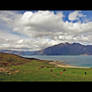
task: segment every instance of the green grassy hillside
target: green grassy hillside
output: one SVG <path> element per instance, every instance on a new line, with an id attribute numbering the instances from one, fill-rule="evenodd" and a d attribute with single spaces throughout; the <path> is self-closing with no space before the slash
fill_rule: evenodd
<path id="1" fill-rule="evenodd" d="M 27 62 L 31 60 L 29 60 L 24 58 L 13 54 L 4 53 L 0 53 L 0 65 L 1 67 L 5 66 L 14 65 L 22 64 Z"/>
<path id="2" fill-rule="evenodd" d="M 45 81 L 50 81 L 48 82 L 55 81 L 59 82 L 66 81 L 71 81 L 69 82 L 73 81 L 75 82 L 76 81 L 80 82 L 81 81 L 92 81 L 92 69 L 90 68 L 67 68 L 55 67 L 55 65 L 49 64 L 48 61 L 41 60 L 31 59 L 27 59 L 16 55 L 3 53 L 0 53 L 0 81 L 7 81 L 5 82 L 17 81 L 17 82 L 21 81 L 25 82 L 24 81 L 32 82 L 31 81 L 35 82 L 34 81 L 38 82 Z M 85 76 L 84 72 L 88 72 L 87 73 Z M 65 69 L 67 71 L 62 71 Z M 3 64 L 6 63 L 8 64 Z"/>

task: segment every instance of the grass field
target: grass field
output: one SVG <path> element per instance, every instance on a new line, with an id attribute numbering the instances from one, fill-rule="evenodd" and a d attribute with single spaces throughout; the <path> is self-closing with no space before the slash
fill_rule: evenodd
<path id="1" fill-rule="evenodd" d="M 48 61 L 34 60 L 29 60 L 27 59 L 27 62 L 22 64 L 15 64 L 15 66 L 12 62 L 12 65 L 8 66 L 10 65 L 6 66 L 1 66 L 0 69 L 3 71 L 0 71 L 0 81 L 10 82 L 14 81 L 13 82 L 15 81 L 20 82 L 36 82 L 34 81 L 39 82 L 46 81 L 46 82 L 50 81 L 48 82 L 63 82 L 67 81 L 71 82 L 75 82 L 79 81 L 77 82 L 86 81 L 91 81 L 92 83 L 92 68 L 67 68 L 59 67 L 55 67 L 55 65 L 49 64 Z M 18 56 L 17 60 L 19 60 L 20 59 L 20 61 L 18 63 L 20 62 L 24 62 L 26 61 L 26 59 L 22 59 L 22 61 L 21 60 L 21 59 Z M 87 73 L 85 76 L 84 72 L 88 72 Z M 62 70 L 66 69 L 66 71 L 64 71 Z M 3 59 L 2 60 L 3 62 Z M 61 73 L 62 72 L 62 75 Z"/>

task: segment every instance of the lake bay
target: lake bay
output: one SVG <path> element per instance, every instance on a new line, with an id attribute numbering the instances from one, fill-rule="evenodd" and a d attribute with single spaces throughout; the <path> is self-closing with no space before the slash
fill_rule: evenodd
<path id="1" fill-rule="evenodd" d="M 78 55 L 74 56 L 75 55 L 68 55 L 70 56 L 66 55 L 67 56 L 61 55 L 63 56 L 59 55 L 55 56 L 56 55 L 53 56 L 49 55 L 51 56 L 45 55 L 31 55 L 29 56 L 22 56 L 24 57 L 31 58 L 35 58 L 43 60 L 47 60 L 60 61 L 66 63 L 64 64 L 68 64 L 76 66 L 88 67 L 92 67 L 92 55 L 86 56 L 82 55 Z"/>

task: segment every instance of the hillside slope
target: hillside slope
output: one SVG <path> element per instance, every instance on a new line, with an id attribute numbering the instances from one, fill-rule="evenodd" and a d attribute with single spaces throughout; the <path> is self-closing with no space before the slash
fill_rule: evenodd
<path id="1" fill-rule="evenodd" d="M 39 50 L 39 54 L 44 55 L 81 55 L 85 54 L 88 55 L 92 55 L 92 45 L 84 45 L 77 43 L 71 43 L 73 44 L 67 43 L 60 43 L 62 44 L 55 45 L 44 49 L 40 51 Z"/>
<path id="2" fill-rule="evenodd" d="M 26 58 L 24 58 L 20 56 L 13 54 L 4 53 L 0 53 L 0 67 L 4 66 L 17 65 L 23 64 L 31 61 L 31 58 L 30 60 Z"/>
<path id="3" fill-rule="evenodd" d="M 48 63 L 49 61 L 42 60 L 38 60 L 33 58 L 30 59 L 21 57 L 13 54 L 1 53 L 0 54 L 0 65 L 3 65 L 1 66 L 0 67 L 0 82 L 3 81 L 8 82 L 6 81 L 12 82 L 16 82 L 14 81 L 18 82 L 22 81 L 23 82 L 28 82 L 26 81 L 30 82 L 35 81 L 33 82 L 37 81 L 36 82 L 38 81 L 40 82 L 43 81 L 47 81 L 45 82 L 50 81 L 48 82 L 52 81 L 56 81 L 54 82 L 59 81 L 92 81 L 92 68 L 75 68 L 71 67 L 73 68 L 64 67 L 66 68 L 62 67 L 58 67 L 53 64 Z M 87 71 L 87 75 L 85 77 L 84 72 Z M 7 64 L 2 64 L 4 63 L 9 63 Z"/>

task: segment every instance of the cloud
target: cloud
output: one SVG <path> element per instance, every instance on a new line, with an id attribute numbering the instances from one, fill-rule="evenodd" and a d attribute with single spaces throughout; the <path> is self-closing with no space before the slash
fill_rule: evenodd
<path id="1" fill-rule="evenodd" d="M 87 21 L 85 24 L 85 22 L 81 23 L 80 21 L 75 22 L 75 23 L 67 21 L 63 21 L 63 18 L 66 16 L 60 11 L 59 13 L 59 11 L 55 14 L 51 11 L 38 11 L 33 13 L 32 11 L 27 11 L 23 13 L 23 14 L 16 11 L 0 11 L 0 49 L 6 49 L 23 50 L 31 50 L 29 51 L 35 50 L 39 50 L 56 44 L 66 42 L 70 42 L 70 43 L 74 42 L 78 42 L 84 44 L 92 44 L 92 31 L 91 33 L 92 27 L 92 22 Z M 83 15 L 82 12 L 78 11 L 76 11 L 69 14 L 69 18 L 71 21 L 78 20 L 79 20 L 80 16 L 81 18 L 87 15 Z"/>
<path id="2" fill-rule="evenodd" d="M 68 20 L 74 21 L 75 20 L 79 20 L 79 18 L 87 16 L 85 15 L 84 15 L 80 12 L 82 11 L 75 11 L 71 13 L 70 13 L 68 17 L 70 19 Z"/>

